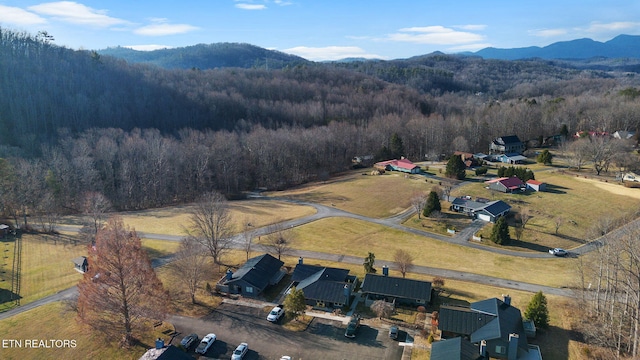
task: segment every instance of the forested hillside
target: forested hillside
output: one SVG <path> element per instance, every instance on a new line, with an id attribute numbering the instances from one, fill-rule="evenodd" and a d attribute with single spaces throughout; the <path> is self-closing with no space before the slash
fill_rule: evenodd
<path id="1" fill-rule="evenodd" d="M 231 195 L 259 187 L 286 188 L 350 168 L 352 156 L 389 154 L 391 137 L 402 140 L 395 154 L 416 161 L 439 158 L 457 151 L 486 152 L 491 138 L 514 134 L 525 140 L 558 134 L 563 125 L 572 133 L 581 130 L 636 130 L 640 121 L 639 80 L 633 73 L 578 70 L 539 61 L 504 61 L 436 54 L 399 61 L 336 63 L 310 63 L 277 69 L 246 69 L 238 68 L 170 70 L 151 65 L 133 64 L 94 52 L 69 50 L 33 36 L 0 29 L 0 157 L 7 160 L 0 164 L 0 205 L 4 212 L 17 218 L 19 213 L 46 214 L 81 211 L 88 195 L 101 193 L 118 209 L 137 209 L 194 200 L 201 192 L 217 189 Z"/>

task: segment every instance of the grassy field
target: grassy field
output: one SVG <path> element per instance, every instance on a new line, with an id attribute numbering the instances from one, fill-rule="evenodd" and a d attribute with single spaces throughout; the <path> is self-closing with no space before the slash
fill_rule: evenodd
<path id="1" fill-rule="evenodd" d="M 156 331 L 151 325 L 145 334 L 140 334 L 140 343 L 128 349 L 122 349 L 117 346 L 117 339 L 106 338 L 99 334 L 91 332 L 83 325 L 77 322 L 75 312 L 67 309 L 65 304 L 59 302 L 42 306 L 5 320 L 0 320 L 0 337 L 4 340 L 23 340 L 23 348 L 8 348 L 0 347 L 0 358 L 7 360 L 12 359 L 67 359 L 71 360 L 98 359 L 137 359 L 148 349 L 154 347 L 154 340 L 159 337 L 163 337 L 168 340 L 167 336 L 160 332 L 161 326 Z M 44 348 L 26 348 L 24 343 L 26 339 L 47 340 L 74 340 L 76 347 Z"/>
<path id="2" fill-rule="evenodd" d="M 229 202 L 232 221 L 236 232 L 242 232 L 244 224 L 249 223 L 255 228 L 266 226 L 278 222 L 314 214 L 316 210 L 312 207 L 271 200 L 243 200 Z M 185 234 L 184 226 L 188 226 L 191 206 L 185 205 L 156 209 L 119 213 L 125 224 L 136 231 L 180 236 Z M 69 216 L 62 219 L 62 224 L 77 225 L 82 224 L 82 218 L 77 216 Z"/>
<path id="3" fill-rule="evenodd" d="M 427 183 L 424 177 L 419 175 L 407 175 L 395 172 L 387 172 L 381 175 L 372 176 L 370 168 L 357 171 L 353 171 L 325 182 L 315 183 L 296 189 L 272 193 L 268 194 L 272 196 L 283 197 L 322 204 L 327 206 L 331 206 L 354 213 L 376 218 L 384 218 L 400 213 L 411 206 L 410 201 L 411 197 L 417 193 L 428 193 L 434 184 Z"/>
<path id="4" fill-rule="evenodd" d="M 293 248 L 300 249 L 356 256 L 364 258 L 370 251 L 376 255 L 376 259 L 393 261 L 394 252 L 398 249 L 404 249 L 414 256 L 414 265 L 420 265 L 462 271 L 556 287 L 571 286 L 576 259 L 568 258 L 533 259 L 517 258 L 493 253 L 448 243 L 416 235 L 363 221 L 344 218 L 327 218 L 295 228 Z"/>

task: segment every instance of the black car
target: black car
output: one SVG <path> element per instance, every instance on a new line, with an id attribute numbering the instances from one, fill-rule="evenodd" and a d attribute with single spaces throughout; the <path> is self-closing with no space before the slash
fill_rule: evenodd
<path id="1" fill-rule="evenodd" d="M 360 321 L 361 319 L 359 315 L 354 315 L 350 320 L 345 331 L 345 337 L 352 338 L 356 337 L 356 332 L 360 325 Z"/>
<path id="2" fill-rule="evenodd" d="M 181 340 L 180 345 L 182 345 L 185 349 L 189 350 L 192 346 L 198 343 L 199 339 L 198 335 L 194 333 L 186 336 Z"/>

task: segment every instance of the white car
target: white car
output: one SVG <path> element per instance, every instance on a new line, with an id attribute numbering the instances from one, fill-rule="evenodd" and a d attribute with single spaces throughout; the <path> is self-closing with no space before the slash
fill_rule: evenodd
<path id="1" fill-rule="evenodd" d="M 209 333 L 203 338 L 198 346 L 195 351 L 196 353 L 203 354 L 203 355 L 206 353 L 216 340 L 216 335 L 212 333 Z"/>
<path id="2" fill-rule="evenodd" d="M 289 356 L 283 356 L 279 359 L 282 360 L 291 360 L 293 359 Z"/>
<path id="3" fill-rule="evenodd" d="M 231 357 L 231 360 L 240 360 L 244 358 L 244 357 L 248 351 L 248 344 L 246 343 L 241 343 L 234 351 Z"/>
<path id="4" fill-rule="evenodd" d="M 284 315 L 284 311 L 282 307 L 280 306 L 275 306 L 270 312 L 267 317 L 267 320 L 271 322 L 276 322 Z"/>
<path id="5" fill-rule="evenodd" d="M 559 248 L 553 248 L 555 249 L 550 249 L 549 252 L 550 254 L 561 257 L 564 257 L 568 255 L 568 253 L 566 250 Z"/>

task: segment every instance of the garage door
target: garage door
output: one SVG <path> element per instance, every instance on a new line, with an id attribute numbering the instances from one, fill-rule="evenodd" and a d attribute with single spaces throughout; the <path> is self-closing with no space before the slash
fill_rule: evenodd
<path id="1" fill-rule="evenodd" d="M 478 218 L 485 221 L 491 221 L 491 217 L 489 215 L 485 214 L 478 214 Z"/>

